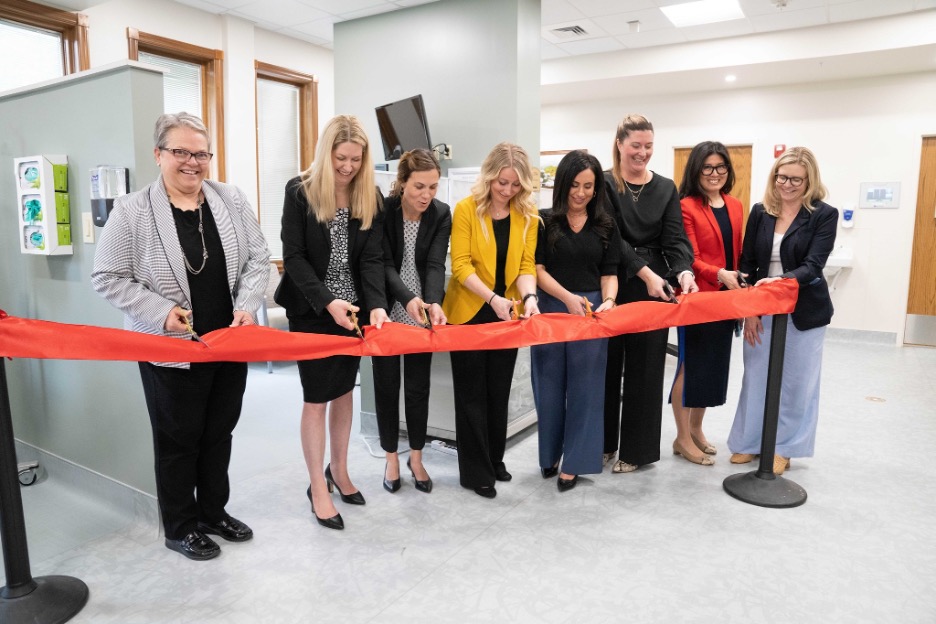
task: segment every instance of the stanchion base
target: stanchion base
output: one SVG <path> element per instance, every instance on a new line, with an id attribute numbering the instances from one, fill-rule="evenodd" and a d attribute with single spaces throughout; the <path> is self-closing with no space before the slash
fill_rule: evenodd
<path id="1" fill-rule="evenodd" d="M 68 621 L 83 608 L 89 598 L 89 589 L 83 581 L 69 576 L 46 576 L 32 579 L 37 585 L 36 589 L 26 595 L 16 598 L 0 598 L 0 622 L 12 624 L 58 624 Z"/>
<path id="2" fill-rule="evenodd" d="M 759 506 L 773 508 L 789 508 L 801 505 L 806 501 L 807 493 L 801 486 L 781 476 L 769 474 L 765 477 L 758 476 L 758 471 L 731 475 L 723 481 L 724 490 L 733 497 L 744 502 Z"/>

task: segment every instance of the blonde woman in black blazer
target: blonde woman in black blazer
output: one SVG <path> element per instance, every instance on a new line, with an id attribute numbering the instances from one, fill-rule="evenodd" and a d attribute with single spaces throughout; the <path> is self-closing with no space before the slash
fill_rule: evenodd
<path id="1" fill-rule="evenodd" d="M 384 265 L 381 243 L 382 227 L 368 140 L 358 119 L 351 116 L 336 116 L 326 126 L 318 146 L 314 165 L 287 184 L 282 221 L 284 275 L 274 299 L 285 308 L 291 331 L 356 336 L 350 314 L 358 313 L 361 326 L 368 322 L 378 328 L 387 320 L 384 281 Z M 310 479 L 307 495 L 318 523 L 326 528 L 341 529 L 345 526 L 328 493 L 337 488 L 343 503 L 365 505 L 364 497 L 353 484 L 348 473 L 347 456 L 353 409 L 352 394 L 360 358 L 356 356 L 334 356 L 298 363 L 303 392 L 301 439 Z M 322 470 L 325 450 L 326 410 L 328 414 L 330 463 Z"/>
<path id="2" fill-rule="evenodd" d="M 446 318 L 441 307 L 444 292 L 445 264 L 451 228 L 451 213 L 448 205 L 435 199 L 441 171 L 438 163 L 429 150 L 417 149 L 403 154 L 398 165 L 397 178 L 390 196 L 385 202 L 384 233 L 383 241 L 388 299 L 391 321 L 423 326 L 425 318 L 433 325 L 446 324 Z M 432 353 L 415 353 L 403 356 L 404 400 L 410 455 L 407 464 L 417 490 L 427 493 L 432 491 L 432 481 L 422 463 L 422 450 L 425 446 Z M 387 459 L 382 487 L 391 493 L 398 491 L 401 486 L 398 452 L 399 422 L 399 394 L 401 382 L 400 355 L 372 358 L 375 390 L 376 412 L 381 444 Z"/>
<path id="3" fill-rule="evenodd" d="M 191 326 L 198 335 L 229 326 L 251 325 L 262 300 L 269 275 L 269 252 L 252 208 L 243 192 L 234 186 L 205 179 L 212 156 L 208 131 L 199 118 L 186 113 L 161 115 L 156 123 L 154 156 L 161 172 L 159 179 L 141 190 L 118 198 L 97 245 L 91 283 L 98 293 L 124 313 L 126 329 L 191 341 Z M 139 367 L 154 438 L 156 489 L 167 547 L 193 560 L 208 560 L 220 554 L 220 547 L 207 535 L 217 535 L 228 541 L 247 541 L 253 536 L 250 527 L 225 512 L 230 492 L 228 475 L 233 429 L 239 420 L 248 367 L 244 362 L 178 363 L 139 362 Z"/>

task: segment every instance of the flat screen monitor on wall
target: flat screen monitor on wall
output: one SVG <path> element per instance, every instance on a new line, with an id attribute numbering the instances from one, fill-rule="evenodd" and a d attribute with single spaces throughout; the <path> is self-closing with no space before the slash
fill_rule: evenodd
<path id="1" fill-rule="evenodd" d="M 406 99 L 376 107 L 376 114 L 386 160 L 395 160 L 400 158 L 404 152 L 417 148 L 432 149 L 422 96 L 417 95 Z"/>

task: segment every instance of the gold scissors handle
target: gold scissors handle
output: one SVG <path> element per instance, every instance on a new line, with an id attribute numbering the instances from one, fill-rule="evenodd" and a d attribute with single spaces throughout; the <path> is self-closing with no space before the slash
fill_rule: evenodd
<path id="1" fill-rule="evenodd" d="M 183 315 L 184 322 L 187 332 L 198 342 L 210 348 L 209 346 L 195 331 L 188 316 Z"/>
<path id="2" fill-rule="evenodd" d="M 583 296 L 582 299 L 582 308 L 584 313 L 586 317 L 594 317 L 594 313 L 590 302 L 587 298 Z"/>
<path id="3" fill-rule="evenodd" d="M 350 311 L 349 316 L 355 331 L 360 338 L 364 341 L 364 336 L 362 331 L 359 325 L 358 318 L 354 311 Z"/>
<path id="4" fill-rule="evenodd" d="M 428 316 L 427 312 L 425 308 L 421 308 L 422 317 L 424 326 L 431 331 L 435 332 L 435 330 Z"/>

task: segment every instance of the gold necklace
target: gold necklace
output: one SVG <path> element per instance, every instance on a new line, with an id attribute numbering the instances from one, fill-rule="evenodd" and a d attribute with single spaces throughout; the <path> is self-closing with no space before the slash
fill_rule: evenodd
<path id="1" fill-rule="evenodd" d="M 582 229 L 587 220 L 587 212 L 582 212 L 582 213 L 573 215 L 573 214 L 567 212 L 567 219 L 570 229 L 577 232 Z M 580 223 L 576 224 L 572 222 L 573 219 L 577 220 L 581 219 Z"/>
<path id="2" fill-rule="evenodd" d="M 629 192 L 632 198 L 634 204 L 636 205 L 642 192 L 646 186 L 646 181 L 641 184 L 641 188 L 635 193 L 628 183 L 626 179 L 625 180 L 622 175 L 622 180 L 625 186 Z M 645 179 L 647 177 L 645 172 Z"/>
<path id="3" fill-rule="evenodd" d="M 197 275 L 201 273 L 205 267 L 208 257 L 207 247 L 204 234 L 203 215 L 202 208 L 203 196 L 199 193 L 197 209 L 199 218 L 198 229 L 201 239 L 203 249 L 202 256 L 203 261 L 201 265 L 197 270 L 192 267 L 180 243 L 180 248 L 186 268 L 193 275 Z M 170 204 L 172 205 L 172 199 L 169 197 Z"/>

